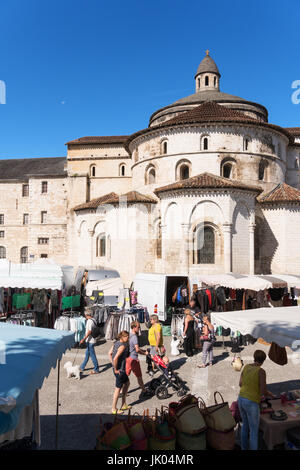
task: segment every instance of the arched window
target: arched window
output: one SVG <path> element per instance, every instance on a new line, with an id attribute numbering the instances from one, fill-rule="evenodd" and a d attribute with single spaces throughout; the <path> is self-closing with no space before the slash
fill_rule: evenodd
<path id="1" fill-rule="evenodd" d="M 229 178 L 231 177 L 232 169 L 232 164 L 228 163 L 227 163 L 223 165 L 222 170 L 222 174 L 223 172 L 222 176 L 225 178 Z"/>
<path id="2" fill-rule="evenodd" d="M 125 176 L 125 164 L 121 164 L 120 166 L 119 173 L 120 176 Z"/>
<path id="3" fill-rule="evenodd" d="M 5 259 L 6 257 L 6 248 L 2 246 L 0 246 L 0 259 Z"/>
<path id="4" fill-rule="evenodd" d="M 264 160 L 260 161 L 259 166 L 258 175 L 258 179 L 261 181 L 265 179 L 265 170 L 267 166 L 267 164 Z"/>
<path id="5" fill-rule="evenodd" d="M 202 150 L 208 150 L 208 137 L 206 136 L 202 138 Z"/>
<path id="6" fill-rule="evenodd" d="M 216 77 L 214 77 L 214 86 L 216 86 Z"/>
<path id="7" fill-rule="evenodd" d="M 209 77 L 207 76 L 205 76 L 205 86 L 209 86 Z"/>
<path id="8" fill-rule="evenodd" d="M 90 168 L 90 175 L 91 177 L 95 177 L 96 175 L 96 167 L 95 165 L 91 165 Z"/>
<path id="9" fill-rule="evenodd" d="M 27 263 L 28 261 L 28 247 L 22 247 L 20 251 L 20 262 L 23 263 Z"/>
<path id="10" fill-rule="evenodd" d="M 105 234 L 101 234 L 97 237 L 96 244 L 96 256 L 99 257 L 105 257 L 106 255 L 106 239 Z"/>
<path id="11" fill-rule="evenodd" d="M 156 180 L 156 175 L 155 168 L 151 167 L 150 167 L 147 172 L 146 175 L 146 184 L 154 184 Z"/>
<path id="12" fill-rule="evenodd" d="M 162 154 L 167 154 L 168 146 L 167 141 L 163 141 L 162 144 Z"/>
<path id="13" fill-rule="evenodd" d="M 107 237 L 107 259 L 110 260 L 111 258 L 111 238 L 109 234 Z"/>
<path id="14" fill-rule="evenodd" d="M 198 78 L 198 87 L 200 90 L 200 78 Z"/>
<path id="15" fill-rule="evenodd" d="M 186 165 L 182 165 L 180 168 L 180 180 L 188 179 L 189 177 L 189 167 Z"/>
<path id="16" fill-rule="evenodd" d="M 215 264 L 215 234 L 213 228 L 208 226 L 202 226 L 194 230 L 194 261 L 193 259 L 194 264 Z"/>
<path id="17" fill-rule="evenodd" d="M 249 149 L 250 142 L 250 138 L 249 137 L 245 137 L 244 140 L 243 149 L 244 151 L 248 151 Z"/>

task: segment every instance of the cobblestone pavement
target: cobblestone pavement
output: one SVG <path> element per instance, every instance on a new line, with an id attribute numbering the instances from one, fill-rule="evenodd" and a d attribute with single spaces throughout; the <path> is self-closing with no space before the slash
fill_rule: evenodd
<path id="1" fill-rule="evenodd" d="M 87 368 L 80 381 L 73 378 L 68 379 L 63 364 L 69 360 L 79 365 L 82 361 L 85 353 L 84 349 L 73 349 L 65 354 L 61 360 L 60 377 L 60 397 L 58 439 L 58 449 L 75 449 L 80 450 L 94 449 L 96 442 L 96 437 L 99 432 L 100 414 L 104 420 L 110 416 L 114 384 L 114 378 L 107 354 L 113 342 L 102 341 L 96 348 L 96 352 L 100 366 L 100 375 L 89 375 L 93 363 L 88 363 Z M 225 341 L 225 348 L 220 337 L 214 349 L 215 362 L 213 366 L 200 369 L 196 367 L 201 361 L 201 352 L 188 359 L 183 352 L 178 356 L 174 357 L 170 356 L 170 337 L 164 337 L 168 355 L 174 368 L 182 379 L 186 381 L 190 391 L 198 397 L 202 397 L 206 404 L 212 404 L 214 400 L 214 392 L 218 390 L 229 404 L 237 398 L 240 373 L 234 371 L 230 364 L 233 354 L 229 343 Z M 41 449 L 55 449 L 57 378 L 57 368 L 52 370 L 40 391 L 40 406 L 42 441 Z M 266 371 L 269 388 L 274 394 L 290 389 L 300 388 L 300 366 L 293 363 L 291 355 L 292 351 L 288 350 L 289 363 L 285 366 L 278 366 L 267 358 L 263 366 Z M 131 373 L 129 393 L 126 401 L 133 406 L 132 412 L 142 413 L 147 408 L 154 413 L 156 408 L 166 405 L 171 401 L 178 401 L 178 396 L 170 389 L 170 397 L 165 400 L 159 400 L 154 396 L 143 401 L 139 400 L 140 391 L 135 377 Z M 267 354 L 269 346 L 256 343 L 243 348 L 241 356 L 245 364 L 252 362 L 253 352 L 257 349 L 263 349 Z M 142 370 L 145 383 L 151 380 L 146 373 L 146 362 L 144 356 L 140 356 Z M 147 331 L 143 330 L 141 341 L 141 345 L 146 344 Z M 156 372 L 155 377 L 160 374 Z"/>

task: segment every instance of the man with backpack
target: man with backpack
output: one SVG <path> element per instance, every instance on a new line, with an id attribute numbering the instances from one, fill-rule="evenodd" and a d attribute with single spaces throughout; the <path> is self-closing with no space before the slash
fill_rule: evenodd
<path id="1" fill-rule="evenodd" d="M 93 313 L 91 307 L 85 307 L 86 326 L 85 337 L 80 341 L 80 345 L 86 342 L 86 351 L 85 358 L 83 362 L 80 367 L 80 371 L 84 371 L 86 365 L 90 356 L 95 368 L 89 373 L 92 374 L 99 374 L 99 367 L 97 359 L 95 352 L 94 345 L 95 345 L 97 336 L 99 336 L 99 328 L 96 321 L 93 317 Z"/>

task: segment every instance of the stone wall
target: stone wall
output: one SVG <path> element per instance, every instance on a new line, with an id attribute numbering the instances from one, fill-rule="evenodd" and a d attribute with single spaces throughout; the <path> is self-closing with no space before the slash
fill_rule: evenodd
<path id="1" fill-rule="evenodd" d="M 138 156 L 138 161 L 132 164 L 132 187 L 138 191 L 143 191 L 151 194 L 156 187 L 163 186 L 176 181 L 176 169 L 181 160 L 189 162 L 191 170 L 190 176 L 195 176 L 204 172 L 209 172 L 217 175 L 221 175 L 222 162 L 226 160 L 232 160 L 236 168 L 236 179 L 247 184 L 259 185 L 267 191 L 271 190 L 279 183 L 285 181 L 286 165 L 286 153 L 287 139 L 276 132 L 248 127 L 236 126 L 195 126 L 189 127 L 158 131 L 137 138 L 131 145 L 134 159 Z M 150 166 L 155 168 L 156 176 L 155 184 L 145 185 L 145 176 Z M 266 164 L 266 169 L 263 179 L 259 180 L 259 166 L 262 160 Z M 202 150 L 201 141 L 204 136 L 208 137 L 208 150 Z M 167 155 L 162 154 L 162 141 L 167 141 Z M 244 150 L 244 144 L 245 138 L 249 139 L 248 150 Z M 267 143 L 273 142 L 268 148 Z"/>
<path id="2" fill-rule="evenodd" d="M 5 237 L 0 239 L 0 246 L 6 246 L 6 258 L 15 263 L 20 263 L 20 251 L 22 247 L 28 247 L 28 261 L 33 261 L 39 258 L 43 254 L 59 263 L 65 263 L 67 258 L 67 191 L 66 178 L 50 177 L 35 178 L 28 179 L 30 180 L 0 183 L 0 194 L 1 208 L 0 213 L 4 213 L 4 225 L 0 225 L 0 229 L 5 232 Z M 29 197 L 22 197 L 22 184 L 29 184 Z M 47 193 L 42 194 L 41 189 L 42 181 L 47 181 Z M 41 245 L 37 243 L 39 238 L 48 238 L 50 243 Z M 28 224 L 23 224 L 23 214 L 28 214 Z M 45 223 L 41 222 L 41 213 L 46 211 L 45 218 Z"/>

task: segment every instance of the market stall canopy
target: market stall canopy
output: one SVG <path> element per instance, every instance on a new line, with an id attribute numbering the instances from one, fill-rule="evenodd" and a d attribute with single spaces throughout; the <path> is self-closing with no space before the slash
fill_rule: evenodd
<path id="1" fill-rule="evenodd" d="M 220 286 L 233 289 L 246 289 L 258 291 L 270 288 L 282 288 L 289 287 L 300 288 L 300 276 L 288 274 L 257 275 L 247 275 L 231 273 L 225 274 L 214 274 L 210 275 L 202 274 L 191 276 L 191 283 L 204 284 L 208 286 Z"/>
<path id="2" fill-rule="evenodd" d="M 94 290 L 103 290 L 104 296 L 118 296 L 121 289 L 125 288 L 121 278 L 116 278 L 114 279 L 105 279 L 101 280 L 89 281 L 87 284 L 86 290 L 86 294 L 87 296 L 91 296 Z"/>
<path id="3" fill-rule="evenodd" d="M 60 266 L 50 259 L 42 259 L 32 263 L 26 263 L 16 264 L 6 260 L 0 260 L 0 287 L 11 288 L 21 288 L 62 290 L 63 284 L 63 272 Z"/>
<path id="4" fill-rule="evenodd" d="M 283 347 L 287 346 L 291 347 L 295 341 L 300 341 L 300 307 L 278 307 L 274 308 L 262 308 L 228 312 L 211 312 L 211 319 L 212 323 L 215 327 L 220 326 L 226 329 L 229 328 L 234 332 L 239 331 L 243 336 L 248 334 L 256 338 L 262 338 L 268 342 L 274 342 Z"/>
<path id="5" fill-rule="evenodd" d="M 31 404 L 36 390 L 42 387 L 43 381 L 49 374 L 52 367 L 56 368 L 57 360 L 61 359 L 66 350 L 71 348 L 75 343 L 74 333 L 34 327 L 23 326 L 6 323 L 0 323 L 0 434 L 3 434 L 16 428 L 21 413 L 24 407 Z"/>

